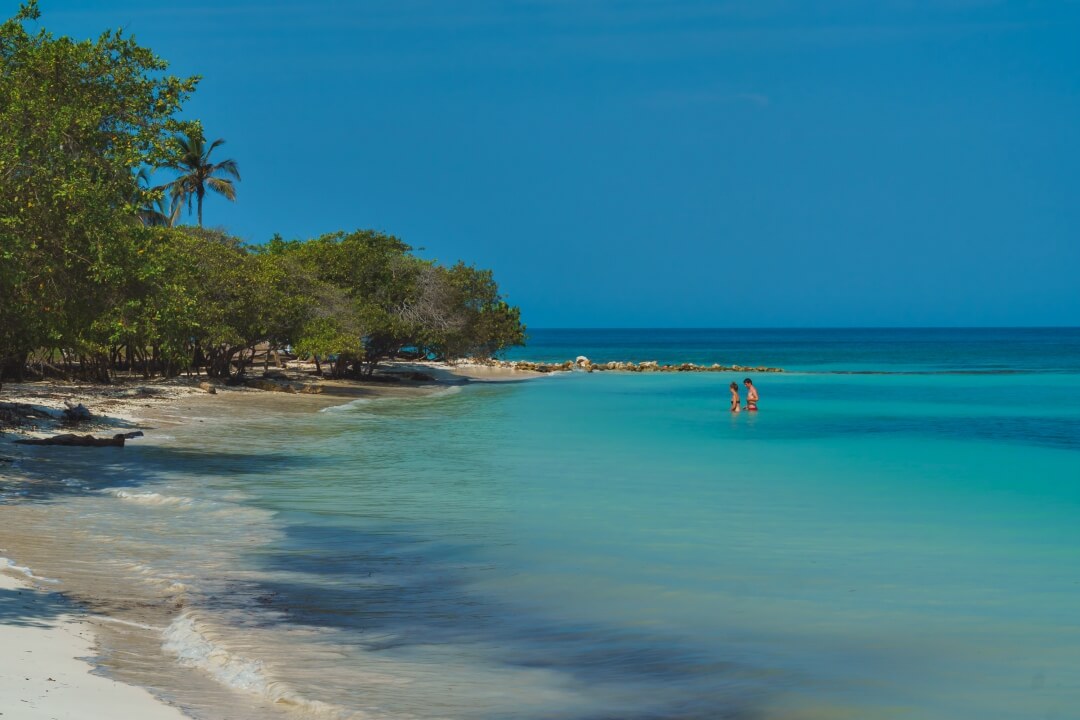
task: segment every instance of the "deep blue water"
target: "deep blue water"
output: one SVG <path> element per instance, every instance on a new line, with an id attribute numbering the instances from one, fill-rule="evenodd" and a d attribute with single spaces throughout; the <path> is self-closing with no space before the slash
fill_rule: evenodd
<path id="1" fill-rule="evenodd" d="M 506 352 L 506 358 L 558 362 L 584 355 L 594 362 L 654 360 L 666 364 L 685 363 L 780 367 L 798 371 L 831 371 L 1080 372 L 1080 328 L 993 328 L 855 329 L 530 329 L 527 346 Z"/>
<path id="2" fill-rule="evenodd" d="M 518 356 L 776 365 L 796 372 L 754 376 L 761 393 L 760 413 L 729 413 L 727 384 L 743 374 L 562 374 L 520 383 L 476 383 L 423 399 L 357 402 L 312 415 L 239 414 L 187 425 L 169 439 L 133 446 L 106 480 L 93 465 L 82 469 L 91 488 L 68 499 L 79 522 L 94 524 L 86 548 L 106 537 L 109 554 L 131 558 L 142 575 L 184 584 L 185 609 L 166 631 L 170 657 L 255 694 L 307 698 L 360 717 L 608 720 L 673 718 L 989 720 L 1080 716 L 1080 330 L 880 330 L 532 331 L 533 344 Z"/>

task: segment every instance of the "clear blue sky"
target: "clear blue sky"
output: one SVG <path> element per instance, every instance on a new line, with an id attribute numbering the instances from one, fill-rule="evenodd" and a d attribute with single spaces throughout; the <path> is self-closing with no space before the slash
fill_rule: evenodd
<path id="1" fill-rule="evenodd" d="M 236 205 L 210 199 L 205 219 L 254 242 L 369 226 L 393 233 L 444 262 L 461 258 L 492 269 L 531 326 L 1080 325 L 1080 7 L 1074 2 L 1003 2 L 972 0 L 791 0 L 462 0 L 147 3 L 143 0 L 40 0 L 46 28 L 82 37 L 122 26 L 171 62 L 176 73 L 205 76 L 187 114 L 203 120 L 209 138 L 226 138 L 222 156 L 238 159 L 243 176 Z"/>

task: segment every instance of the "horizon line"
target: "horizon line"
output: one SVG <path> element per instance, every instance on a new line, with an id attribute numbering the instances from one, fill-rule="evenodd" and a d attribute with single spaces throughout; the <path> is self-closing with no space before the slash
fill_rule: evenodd
<path id="1" fill-rule="evenodd" d="M 785 325 L 767 326 L 538 326 L 531 326 L 526 323 L 527 330 L 696 330 L 1080 330 L 1080 325 L 910 325 L 888 325 L 874 326 L 870 325 L 804 326 L 789 326 Z"/>

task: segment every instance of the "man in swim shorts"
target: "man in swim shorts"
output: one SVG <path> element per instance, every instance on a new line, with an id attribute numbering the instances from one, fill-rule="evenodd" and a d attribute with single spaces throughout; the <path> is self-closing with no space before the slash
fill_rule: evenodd
<path id="1" fill-rule="evenodd" d="M 753 412 L 758 410 L 757 404 L 758 402 L 758 393 L 750 378 L 746 378 L 743 382 L 747 389 L 747 394 L 746 407 L 747 411 Z"/>

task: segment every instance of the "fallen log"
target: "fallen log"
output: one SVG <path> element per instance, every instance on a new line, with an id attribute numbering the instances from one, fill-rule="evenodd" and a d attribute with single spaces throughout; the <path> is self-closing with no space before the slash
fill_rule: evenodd
<path id="1" fill-rule="evenodd" d="M 117 434 L 109 438 L 98 438 L 88 435 L 62 434 L 47 438 L 18 439 L 15 444 L 57 446 L 88 447 L 123 447 L 127 439 L 143 436 L 141 431 L 128 432 L 130 433 Z"/>

